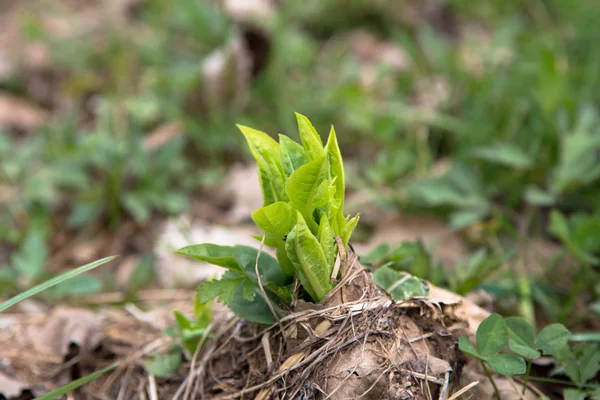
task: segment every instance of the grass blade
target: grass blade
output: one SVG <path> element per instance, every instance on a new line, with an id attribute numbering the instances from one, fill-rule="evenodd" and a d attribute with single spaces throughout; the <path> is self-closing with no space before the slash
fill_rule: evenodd
<path id="1" fill-rule="evenodd" d="M 115 363 L 93 373 L 73 381 L 66 385 L 51 392 L 47 394 L 37 398 L 37 400 L 51 400 L 63 395 L 91 381 L 112 370 L 116 368 L 120 363 Z"/>
<path id="2" fill-rule="evenodd" d="M 73 277 L 93 269 L 114 259 L 117 256 L 111 256 L 93 262 L 66 272 L 34 287 L 27 290 L 0 304 L 0 312 L 1 312 L 15 305 L 21 301 L 47 289 Z"/>

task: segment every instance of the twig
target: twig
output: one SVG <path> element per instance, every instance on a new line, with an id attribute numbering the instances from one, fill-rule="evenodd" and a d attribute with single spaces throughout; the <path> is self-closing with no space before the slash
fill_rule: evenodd
<path id="1" fill-rule="evenodd" d="M 279 316 L 276 312 L 263 286 L 258 267 L 259 259 L 263 249 L 265 238 L 264 234 L 257 254 L 255 265 L 255 271 L 257 278 L 260 290 L 268 306 L 276 321 L 282 335 L 285 338 L 283 330 L 281 326 L 281 322 Z"/>
<path id="2" fill-rule="evenodd" d="M 192 357 L 190 369 L 188 376 L 186 388 L 183 399 L 186 400 L 188 399 L 194 379 L 193 380 L 194 372 L 194 368 L 196 361 L 198 355 L 199 355 L 200 351 L 209 335 L 213 326 L 212 322 L 203 333 L 201 338 L 196 348 Z"/>
<path id="3" fill-rule="evenodd" d="M 474 387 L 479 384 L 479 381 L 474 381 L 469 384 L 453 394 L 450 398 L 446 399 L 449 400 L 455 400 L 457 399 L 466 392 Z"/>
<path id="4" fill-rule="evenodd" d="M 155 378 L 153 374 L 149 374 L 148 377 L 148 392 L 149 400 L 158 400 L 158 396 L 157 391 Z"/>
<path id="5" fill-rule="evenodd" d="M 444 385 L 440 391 L 439 400 L 446 400 L 447 393 L 449 386 L 450 372 L 446 371 L 445 374 Z"/>

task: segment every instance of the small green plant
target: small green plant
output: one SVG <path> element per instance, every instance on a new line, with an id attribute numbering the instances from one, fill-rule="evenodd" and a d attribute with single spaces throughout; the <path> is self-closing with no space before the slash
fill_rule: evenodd
<path id="1" fill-rule="evenodd" d="M 498 314 L 492 314 L 479 325 L 476 334 L 476 349 L 464 335 L 459 338 L 459 347 L 461 351 L 479 360 L 486 375 L 492 384 L 497 398 L 501 399 L 499 391 L 488 367 L 503 375 L 524 375 L 524 390 L 529 380 L 544 380 L 576 387 L 578 388 L 565 390 L 566 399 L 582 399 L 593 391 L 597 391 L 600 387 L 587 383 L 595 377 L 600 370 L 600 347 L 595 343 L 580 343 L 571 347 L 568 343 L 570 333 L 562 324 L 552 324 L 547 326 L 536 335 L 532 326 L 525 319 L 517 317 L 504 318 Z M 530 377 L 531 362 L 543 355 L 554 357 L 557 365 L 553 374 L 563 373 L 570 378 L 572 382 L 550 379 Z"/>
<path id="2" fill-rule="evenodd" d="M 179 254 L 227 268 L 221 279 L 204 282 L 198 289 L 198 297 L 201 303 L 218 297 L 240 317 L 256 323 L 267 324 L 273 323 L 293 297 L 294 282 L 299 282 L 304 291 L 312 301 L 320 302 L 334 286 L 338 277 L 333 269 L 338 249 L 335 237 L 339 238 L 340 245 L 346 246 L 358 221 L 358 215 L 353 218 L 343 216 L 345 182 L 342 159 L 335 133 L 332 127 L 325 147 L 316 130 L 305 116 L 296 114 L 302 146 L 282 134 L 278 143 L 265 133 L 243 126 L 239 126 L 258 165 L 259 178 L 264 198 L 264 206 L 252 213 L 252 219 L 265 233 L 259 239 L 276 251 L 276 259 L 262 251 L 246 246 L 220 246 L 209 244 L 192 245 L 179 250 Z"/>
<path id="3" fill-rule="evenodd" d="M 212 321 L 212 303 L 208 302 L 204 304 L 199 303 L 197 298 L 194 305 L 194 318 L 190 319 L 178 311 L 174 311 L 176 329 L 169 329 L 164 332 L 169 336 L 176 339 L 178 343 L 171 346 L 166 354 L 153 354 L 151 358 L 145 362 L 145 366 L 148 371 L 154 375 L 160 377 L 166 377 L 177 371 L 181 364 L 182 356 L 186 356 L 190 360 L 199 347 L 200 349 L 208 339 L 212 337 L 210 333 L 210 328 Z"/>

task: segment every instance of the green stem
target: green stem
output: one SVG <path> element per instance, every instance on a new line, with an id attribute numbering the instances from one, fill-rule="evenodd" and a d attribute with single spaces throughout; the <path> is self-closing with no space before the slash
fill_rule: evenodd
<path id="1" fill-rule="evenodd" d="M 526 374 L 524 377 L 522 393 L 522 395 L 524 395 L 527 387 L 528 382 L 530 377 L 530 373 L 532 364 L 532 360 L 528 360 Z"/>
<path id="2" fill-rule="evenodd" d="M 553 383 L 563 385 L 575 387 L 586 389 L 592 389 L 596 388 L 596 387 L 592 385 L 586 384 L 580 386 L 572 382 L 564 380 L 549 378 L 530 376 L 529 380 L 549 383 Z"/>
<path id="3" fill-rule="evenodd" d="M 480 360 L 483 369 L 485 374 L 491 383 L 494 389 L 494 391 L 498 400 L 501 400 L 501 398 L 499 390 L 492 376 L 486 366 L 485 362 L 482 360 Z"/>

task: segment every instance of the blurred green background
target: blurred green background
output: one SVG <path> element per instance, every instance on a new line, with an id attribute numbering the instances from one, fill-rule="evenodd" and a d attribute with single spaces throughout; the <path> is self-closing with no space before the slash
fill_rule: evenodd
<path id="1" fill-rule="evenodd" d="M 123 243 L 111 247 L 98 238 L 98 250 L 85 253 L 104 257 L 111 251 L 143 254 L 131 287 L 139 289 L 152 281 L 152 251 L 131 237 L 151 237 L 154 222 L 186 212 L 194 200 L 208 198 L 233 163 L 249 159 L 235 122 L 297 138 L 294 111 L 307 115 L 323 135 L 334 124 L 349 169 L 349 190 L 365 194 L 362 205 L 400 213 L 437 216 L 459 233 L 472 256 L 456 265 L 440 265 L 419 242 L 379 249 L 365 258 L 373 265 L 388 260 L 405 264 L 408 271 L 462 294 L 481 288 L 495 296 L 502 311 L 544 324 L 555 320 L 575 329 L 597 329 L 600 310 L 600 47 L 600 1 L 535 0 L 489 1 L 307 0 L 303 1 L 107 0 L 102 2 L 52 1 L 4 1 L 0 12 L 0 295 L 13 294 L 64 269 L 77 237 L 115 237 Z M 114 289 L 110 276 L 86 277 L 46 296 L 62 297 Z M 540 268 L 531 268 L 522 249 L 541 241 L 558 247 Z M 367 237 L 378 222 L 371 221 L 356 238 Z"/>

